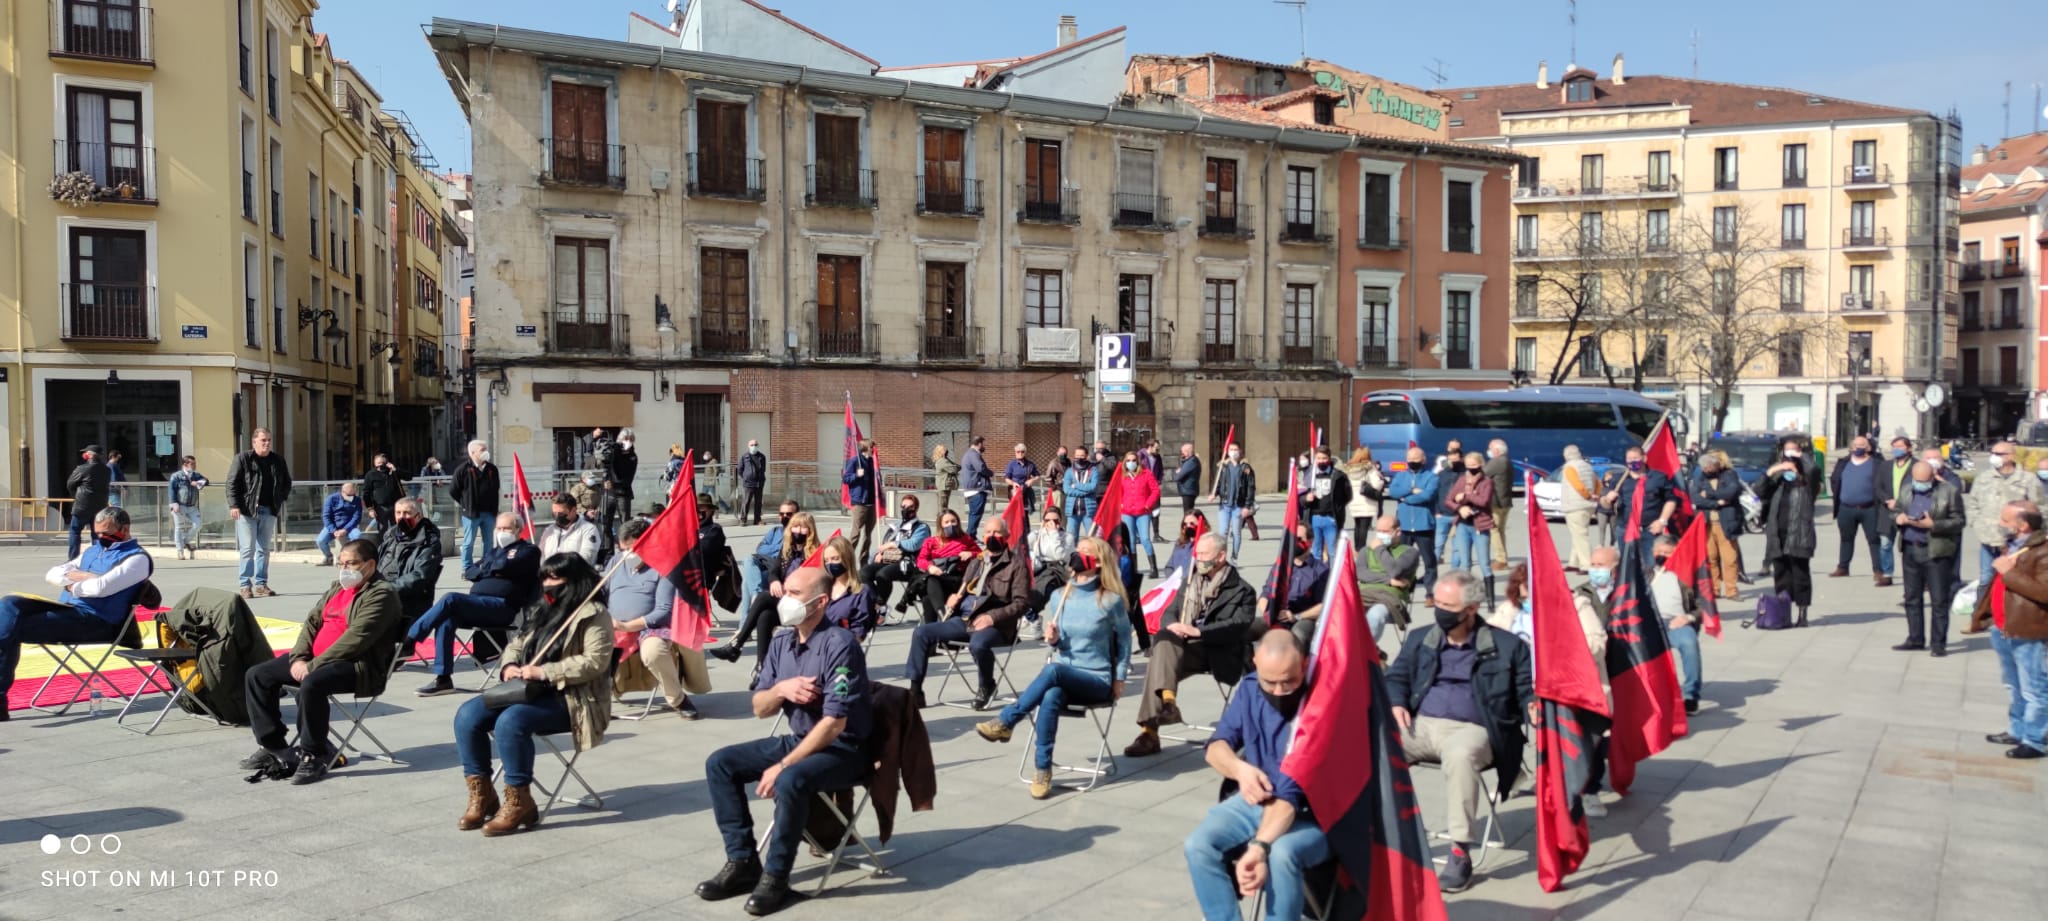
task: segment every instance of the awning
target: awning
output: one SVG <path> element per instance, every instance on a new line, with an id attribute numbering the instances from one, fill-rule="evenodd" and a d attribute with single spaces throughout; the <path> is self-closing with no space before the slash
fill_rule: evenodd
<path id="1" fill-rule="evenodd" d="M 595 427 L 610 428 L 634 425 L 634 402 L 632 394 L 617 393 L 547 393 L 541 395 L 542 425 L 546 428 L 588 429 Z"/>

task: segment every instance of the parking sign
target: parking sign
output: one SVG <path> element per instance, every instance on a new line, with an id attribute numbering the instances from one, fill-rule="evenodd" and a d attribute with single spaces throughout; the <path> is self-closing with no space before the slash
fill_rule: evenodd
<path id="1" fill-rule="evenodd" d="M 1113 333 L 1100 335 L 1097 342 L 1097 364 L 1098 380 L 1104 384 L 1132 384 L 1135 379 L 1133 358 L 1134 352 L 1134 333 Z"/>

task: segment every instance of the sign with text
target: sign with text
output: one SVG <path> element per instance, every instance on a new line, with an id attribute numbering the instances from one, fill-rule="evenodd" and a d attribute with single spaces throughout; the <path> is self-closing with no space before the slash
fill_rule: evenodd
<path id="1" fill-rule="evenodd" d="M 181 337 L 185 339 L 204 339 L 208 337 L 208 327 L 204 325 L 183 325 L 181 328 Z"/>
<path id="2" fill-rule="evenodd" d="M 533 338 L 537 336 L 537 327 L 534 325 L 515 325 L 515 333 L 517 337 L 526 338 Z"/>

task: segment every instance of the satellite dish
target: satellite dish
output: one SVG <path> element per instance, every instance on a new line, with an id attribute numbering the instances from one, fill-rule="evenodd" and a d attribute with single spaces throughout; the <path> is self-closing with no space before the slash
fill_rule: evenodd
<path id="1" fill-rule="evenodd" d="M 1945 402 L 1947 394 L 1945 385 L 1938 382 L 1932 382 L 1927 385 L 1923 391 L 1923 398 L 1931 407 L 1941 407 Z"/>
<path id="2" fill-rule="evenodd" d="M 1915 410 L 1920 413 L 1927 413 L 1934 407 L 1926 397 L 1916 398 L 1914 405 Z"/>

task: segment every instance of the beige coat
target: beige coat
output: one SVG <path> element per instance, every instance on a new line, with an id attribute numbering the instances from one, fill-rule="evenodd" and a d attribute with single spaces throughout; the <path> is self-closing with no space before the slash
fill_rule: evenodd
<path id="1" fill-rule="evenodd" d="M 563 646 L 563 654 L 558 660 L 542 664 L 543 673 L 565 696 L 577 751 L 584 751 L 599 745 L 610 720 L 613 640 L 612 621 L 603 604 L 591 600 L 576 611 L 558 643 Z M 503 651 L 503 665 L 521 664 L 527 661 L 528 644 L 545 643 L 547 639 L 523 632 Z"/>

